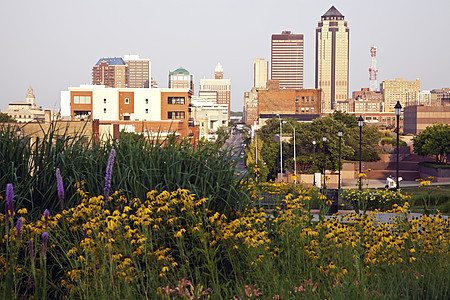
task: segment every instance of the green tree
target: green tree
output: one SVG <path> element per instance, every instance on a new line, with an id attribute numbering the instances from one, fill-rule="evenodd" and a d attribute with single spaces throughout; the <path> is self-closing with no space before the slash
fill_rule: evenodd
<path id="1" fill-rule="evenodd" d="M 287 118 L 282 120 L 290 123 L 292 127 L 288 124 L 282 124 L 283 137 L 289 136 L 291 138 L 289 142 L 283 142 L 283 169 L 294 170 L 293 157 L 294 152 L 293 127 L 295 128 L 296 134 L 296 156 L 297 172 L 312 173 L 315 165 L 316 171 L 323 169 L 324 163 L 324 150 L 323 135 L 326 135 L 325 151 L 326 163 L 326 169 L 338 170 L 339 166 L 339 145 L 338 130 L 342 127 L 343 133 L 341 145 L 341 156 L 342 160 L 359 160 L 359 129 L 356 116 L 340 112 L 336 112 L 326 117 L 319 118 L 310 123 L 298 123 L 295 119 Z M 265 126 L 260 129 L 260 135 L 264 143 L 264 147 L 260 150 L 269 170 L 269 178 L 275 178 L 276 174 L 279 170 L 279 143 L 275 143 L 274 136 L 280 132 L 280 124 L 279 120 L 275 118 L 267 121 Z M 377 127 L 364 124 L 362 128 L 362 161 L 375 161 L 379 159 L 376 149 L 381 137 Z M 315 148 L 312 142 L 314 138 L 316 142 Z M 316 155 L 314 160 L 314 149 Z"/>
<path id="2" fill-rule="evenodd" d="M 436 155 L 436 163 L 448 163 L 448 155 L 450 151 L 450 124 L 434 124 L 433 126 L 429 126 L 423 131 L 416 136 L 413 140 L 414 152 L 418 154 L 423 156 L 430 155 Z"/>
<path id="3" fill-rule="evenodd" d="M 5 123 L 14 122 L 18 122 L 13 118 L 8 115 L 9 114 L 4 113 L 0 113 L 0 123 Z"/>

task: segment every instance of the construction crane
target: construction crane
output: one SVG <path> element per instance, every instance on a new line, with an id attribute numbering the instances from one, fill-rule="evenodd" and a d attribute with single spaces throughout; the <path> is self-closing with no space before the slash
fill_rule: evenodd
<path id="1" fill-rule="evenodd" d="M 372 46 L 370 49 L 371 57 L 371 65 L 369 69 L 369 90 L 372 91 L 376 91 L 378 87 L 377 86 L 377 74 L 378 70 L 376 66 L 376 56 L 377 48 L 376 46 Z"/>

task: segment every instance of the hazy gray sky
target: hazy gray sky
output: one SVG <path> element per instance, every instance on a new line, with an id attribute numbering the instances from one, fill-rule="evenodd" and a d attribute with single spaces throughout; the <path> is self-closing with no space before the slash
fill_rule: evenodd
<path id="1" fill-rule="evenodd" d="M 357 0 L 314 1 L 308 0 L 234 0 L 220 1 L 210 0 L 128 1 L 110 0 L 19 0 L 0 3 L 0 52 L 2 59 L 0 70 L 0 109 L 5 110 L 10 101 L 24 101 L 29 85 L 34 88 L 37 104 L 50 109 L 59 109 L 60 91 L 91 82 L 91 69 L 100 57 L 120 57 L 126 54 L 137 54 L 152 61 L 152 75 L 161 87 L 167 87 L 168 73 L 181 66 L 194 74 L 196 95 L 201 77 L 213 78 L 215 65 L 219 62 L 223 65 L 225 78 L 230 78 L 232 85 L 231 109 L 242 111 L 243 93 L 251 89 L 252 81 L 252 59 L 259 58 L 270 60 L 270 35 L 286 30 L 304 34 L 304 88 L 314 88 L 314 61 L 315 29 L 321 16 L 333 5 L 344 15 L 350 29 L 350 92 L 368 86 L 368 69 L 370 65 L 370 45 L 378 46 L 378 81 L 400 77 L 406 80 L 421 79 L 421 89 L 450 87 L 450 28 L 448 16 L 450 9 L 450 0 L 379 0 L 375 1 Z"/>

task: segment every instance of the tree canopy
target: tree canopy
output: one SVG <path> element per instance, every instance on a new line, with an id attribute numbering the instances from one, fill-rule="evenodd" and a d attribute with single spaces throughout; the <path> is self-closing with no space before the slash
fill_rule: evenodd
<path id="1" fill-rule="evenodd" d="M 295 128 L 295 135 L 297 172 L 311 173 L 315 170 L 322 170 L 324 162 L 324 151 L 326 159 L 326 169 L 337 170 L 339 158 L 339 143 L 338 130 L 342 127 L 343 134 L 341 142 L 341 160 L 359 160 L 359 129 L 356 116 L 337 111 L 327 117 L 315 119 L 312 123 L 299 123 L 294 119 L 287 118 L 281 120 L 286 121 L 282 126 L 283 137 L 289 136 L 291 138 L 289 143 L 283 141 L 283 169 L 294 169 L 293 155 L 294 151 L 293 128 Z M 279 171 L 280 151 L 279 142 L 275 142 L 274 136 L 280 132 L 280 123 L 278 119 L 271 119 L 258 131 L 258 138 L 264 142 L 260 154 L 269 171 L 268 179 L 273 179 Z M 379 157 L 376 151 L 376 146 L 382 137 L 377 127 L 365 124 L 362 128 L 362 161 L 377 161 Z M 325 150 L 323 139 L 324 133 L 326 137 Z M 314 138 L 316 142 L 315 148 L 312 142 Z"/>
<path id="2" fill-rule="evenodd" d="M 436 155 L 436 162 L 441 163 L 448 163 L 448 155 L 450 151 L 450 124 L 434 124 L 433 126 L 429 126 L 423 131 L 418 134 L 413 140 L 414 152 L 418 154 L 423 156 L 430 155 Z"/>
<path id="3" fill-rule="evenodd" d="M 17 122 L 14 118 L 10 117 L 8 114 L 4 113 L 0 113 L 0 123 Z"/>

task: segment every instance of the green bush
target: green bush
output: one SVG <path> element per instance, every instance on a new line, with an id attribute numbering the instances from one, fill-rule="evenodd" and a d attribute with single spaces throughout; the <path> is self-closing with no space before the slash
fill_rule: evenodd
<path id="1" fill-rule="evenodd" d="M 400 190 L 374 189 L 376 190 L 344 190 L 342 193 L 342 200 L 352 205 L 355 210 L 358 211 L 362 210 L 362 211 L 378 209 L 378 210 L 385 211 L 391 209 L 394 204 L 402 206 L 409 197 L 408 195 L 403 195 Z"/>

